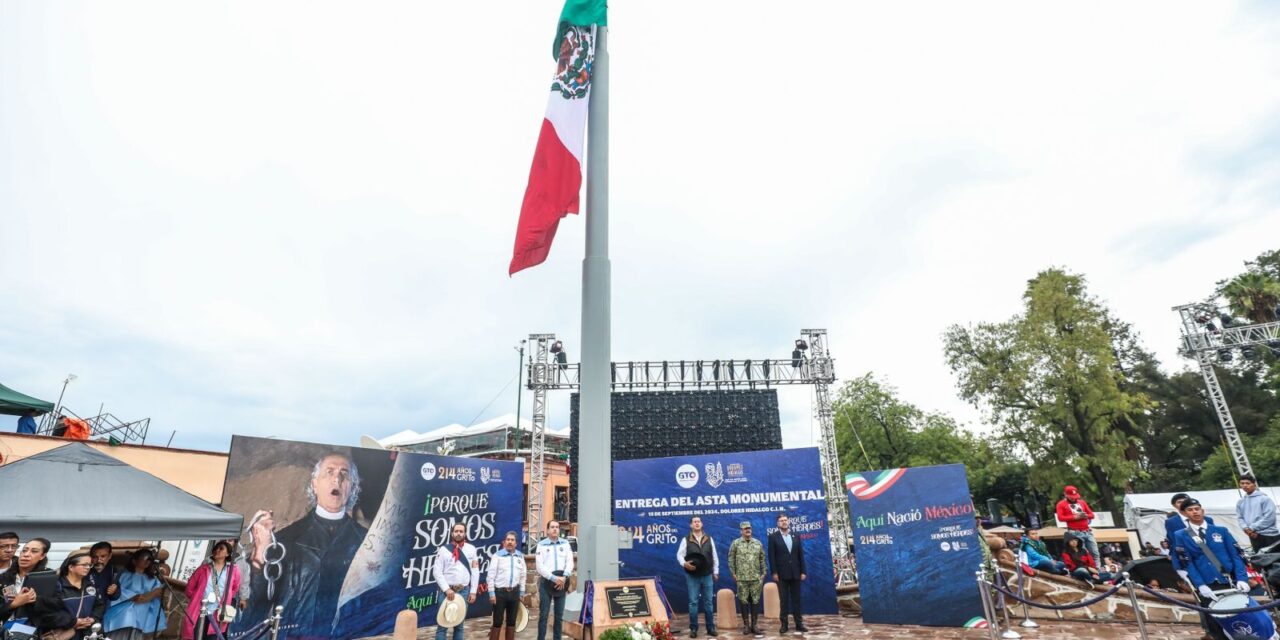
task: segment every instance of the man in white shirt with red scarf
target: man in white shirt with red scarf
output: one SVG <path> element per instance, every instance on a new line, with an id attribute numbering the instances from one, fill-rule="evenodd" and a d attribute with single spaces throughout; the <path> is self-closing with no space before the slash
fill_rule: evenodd
<path id="1" fill-rule="evenodd" d="M 457 523 L 452 526 L 450 543 L 437 549 L 433 570 L 433 577 L 440 590 L 445 593 L 446 599 L 451 600 L 457 597 L 465 598 L 468 604 L 474 603 L 476 599 L 475 593 L 478 585 L 479 565 L 476 548 L 466 541 L 465 525 Z M 452 640 L 463 640 L 463 623 L 460 623 L 453 629 Z M 446 640 L 446 627 L 437 627 L 436 640 Z"/>

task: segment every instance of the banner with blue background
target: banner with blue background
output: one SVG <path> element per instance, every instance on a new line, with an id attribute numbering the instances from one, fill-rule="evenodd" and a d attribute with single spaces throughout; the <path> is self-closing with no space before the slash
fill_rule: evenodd
<path id="1" fill-rule="evenodd" d="M 685 573 L 675 557 L 680 540 L 689 534 L 690 517 L 699 516 L 707 533 L 713 538 L 720 561 L 720 579 L 714 587 L 736 589 L 727 567 L 729 546 L 740 534 L 740 522 L 751 521 L 754 535 L 764 543 L 775 528 L 777 514 L 788 514 L 792 531 L 804 544 L 807 578 L 802 587 L 804 613 L 835 614 L 837 609 L 827 513 L 819 455 L 816 448 L 795 449 L 619 461 L 613 463 L 614 522 L 633 533 L 633 549 L 620 551 L 622 577 L 658 576 L 673 610 L 684 614 L 689 610 Z"/>
<path id="2" fill-rule="evenodd" d="M 250 587 L 249 606 L 231 627 L 231 639 L 262 621 L 274 606 L 284 606 L 282 638 L 329 638 L 337 640 L 391 633 L 399 610 L 417 610 L 419 626 L 434 625 L 438 606 L 444 597 L 432 578 L 435 552 L 448 541 L 453 524 L 464 524 L 468 542 L 477 547 L 479 580 L 477 601 L 467 608 L 468 617 L 490 615 L 485 579 L 490 556 L 498 551 L 504 532 L 522 530 L 523 466 L 519 463 L 235 436 L 232 441 L 222 507 L 245 516 L 245 523 L 270 517 L 271 530 L 242 540 Z"/>
<path id="3" fill-rule="evenodd" d="M 978 545 L 983 543 L 977 526 L 963 464 L 849 473 L 845 478 L 850 497 L 851 518 L 864 622 L 868 623 L 968 627 L 985 627 L 975 573 L 984 558 Z"/>

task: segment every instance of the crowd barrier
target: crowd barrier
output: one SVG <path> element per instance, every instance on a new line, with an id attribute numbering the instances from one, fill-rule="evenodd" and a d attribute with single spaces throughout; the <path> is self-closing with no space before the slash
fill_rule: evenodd
<path id="1" fill-rule="evenodd" d="M 1137 590 L 1141 589 L 1151 596 L 1167 604 L 1193 611 L 1217 616 L 1264 612 L 1280 608 L 1280 599 L 1264 604 L 1234 609 L 1211 609 L 1170 597 L 1156 589 L 1133 582 L 1127 571 L 1121 575 L 1122 580 L 1106 591 L 1096 596 L 1073 603 L 1062 605 L 1037 603 L 1025 596 L 1023 574 L 1019 574 L 1017 593 L 1010 590 L 998 565 L 992 563 L 991 567 L 980 566 L 976 573 L 984 614 L 991 640 L 1015 640 L 1022 637 L 1012 626 L 1005 597 L 1024 605 L 1024 617 L 1019 626 L 1026 628 L 1037 628 L 1039 624 L 1030 619 L 1028 607 L 1056 611 L 1070 610 L 1088 607 L 1115 595 L 1122 589 L 1126 590 L 1142 640 L 1149 640 L 1144 614 L 1137 599 Z M 994 581 L 989 580 L 987 576 L 988 569 L 995 575 Z M 998 612 L 1003 611 L 1003 632 Z"/>
<path id="2" fill-rule="evenodd" d="M 248 629 L 229 636 L 224 635 L 219 624 L 211 625 L 217 640 L 258 640 L 266 634 L 270 633 L 270 640 L 278 640 L 283 610 L 283 606 L 277 606 L 270 617 Z M 202 609 L 198 621 L 194 621 L 195 633 L 195 640 L 207 640 L 204 630 L 210 627 L 207 623 L 207 613 Z M 189 615 L 184 612 L 184 617 L 190 620 Z"/>
<path id="3" fill-rule="evenodd" d="M 270 640 L 278 640 L 283 607 L 277 606 L 272 616 L 249 629 L 231 636 L 231 640 L 259 640 L 265 633 L 270 633 Z M 202 612 L 197 620 L 192 621 L 195 628 L 195 640 L 206 640 L 204 631 L 207 627 L 207 614 Z M 84 640 L 108 640 L 102 632 L 102 625 L 98 623 L 93 623 L 90 632 L 85 635 Z M 230 640 L 222 633 L 220 626 L 216 624 L 212 627 L 218 640 Z M 190 616 L 184 611 L 183 615 L 187 620 L 191 620 Z"/>

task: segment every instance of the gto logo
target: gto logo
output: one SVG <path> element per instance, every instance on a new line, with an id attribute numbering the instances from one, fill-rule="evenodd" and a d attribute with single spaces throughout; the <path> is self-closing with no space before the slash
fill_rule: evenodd
<path id="1" fill-rule="evenodd" d="M 436 468 L 434 464 L 430 462 L 425 462 L 420 470 L 422 478 L 429 481 L 434 479 L 436 475 Z"/>
<path id="2" fill-rule="evenodd" d="M 699 472 L 695 466 L 688 464 L 684 464 L 679 467 L 676 472 L 676 482 L 683 488 L 689 489 L 695 486 L 699 479 Z"/>

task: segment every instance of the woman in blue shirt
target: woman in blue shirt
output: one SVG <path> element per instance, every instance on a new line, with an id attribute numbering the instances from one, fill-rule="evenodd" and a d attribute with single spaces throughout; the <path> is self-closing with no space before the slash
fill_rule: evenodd
<path id="1" fill-rule="evenodd" d="M 157 575 L 157 566 L 153 552 L 149 549 L 139 549 L 132 554 L 129 571 L 118 574 L 118 588 L 119 598 L 108 608 L 104 620 L 104 629 L 111 640 L 149 640 L 155 632 L 160 620 L 161 596 L 163 587 Z"/>

